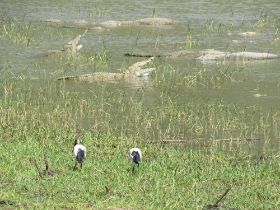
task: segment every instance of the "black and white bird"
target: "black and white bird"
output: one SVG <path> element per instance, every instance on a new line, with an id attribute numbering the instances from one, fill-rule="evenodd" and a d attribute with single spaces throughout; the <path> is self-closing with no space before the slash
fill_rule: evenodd
<path id="1" fill-rule="evenodd" d="M 75 158 L 75 164 L 74 169 L 76 169 L 78 162 L 80 165 L 82 169 L 82 167 L 83 163 L 86 157 L 86 147 L 83 145 L 81 143 L 79 139 L 77 139 L 74 144 L 73 150 L 73 154 Z"/>
<path id="2" fill-rule="evenodd" d="M 142 159 L 142 153 L 140 149 L 138 148 L 131 148 L 128 152 L 129 157 L 139 168 L 140 163 Z M 133 168 L 133 173 L 134 171 L 134 166 Z"/>

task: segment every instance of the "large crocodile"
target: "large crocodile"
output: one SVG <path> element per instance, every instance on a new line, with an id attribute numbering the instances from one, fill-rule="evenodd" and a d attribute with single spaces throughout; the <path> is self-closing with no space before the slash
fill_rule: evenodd
<path id="1" fill-rule="evenodd" d="M 209 61 L 222 60 L 261 60 L 274 59 L 279 58 L 279 55 L 271 53 L 265 52 L 249 52 L 245 51 L 239 52 L 226 52 L 214 50 L 206 50 L 200 52 L 201 56 L 197 57 L 197 59 L 205 62 Z"/>
<path id="2" fill-rule="evenodd" d="M 239 52 L 227 52 L 210 49 L 206 49 L 208 50 L 203 50 L 198 52 L 186 50 L 175 51 L 170 53 L 162 54 L 156 54 L 134 53 L 127 53 L 123 54 L 126 56 L 139 57 L 164 57 L 171 58 L 184 57 L 188 59 L 196 59 L 205 62 L 219 60 L 259 60 L 274 59 L 279 58 L 279 55 L 271 53 L 265 52 L 245 52 L 247 51 Z"/>
<path id="3" fill-rule="evenodd" d="M 164 25 L 172 25 L 178 23 L 175 20 L 167 18 L 151 17 L 153 18 L 146 18 L 135 20 L 124 21 L 116 20 L 110 20 L 98 23 L 89 22 L 85 20 L 75 20 L 72 22 L 67 23 L 63 20 L 57 19 L 48 19 L 44 21 L 46 22 L 58 24 L 63 24 L 64 27 L 81 27 L 85 28 L 94 29 L 113 28 L 123 26 L 130 26 L 149 25 L 159 26 Z"/>
<path id="4" fill-rule="evenodd" d="M 57 78 L 57 80 L 70 80 L 89 81 L 111 81 L 124 80 L 131 79 L 137 77 L 143 77 L 148 75 L 154 70 L 156 69 L 152 68 L 147 68 L 143 69 L 142 67 L 147 64 L 151 62 L 154 58 L 152 57 L 143 61 L 137 62 L 130 66 L 126 72 L 122 73 L 102 72 L 97 72 L 90 74 L 84 74 L 80 75 L 68 76 Z"/>
<path id="5" fill-rule="evenodd" d="M 65 45 L 64 45 L 63 49 L 59 50 L 49 50 L 46 52 L 39 54 L 38 57 L 47 57 L 53 55 L 58 55 L 63 54 L 68 52 L 74 54 L 78 52 L 83 46 L 82 44 L 79 44 L 81 37 L 88 31 L 86 30 L 82 35 L 78 35 L 78 36 L 71 40 Z"/>

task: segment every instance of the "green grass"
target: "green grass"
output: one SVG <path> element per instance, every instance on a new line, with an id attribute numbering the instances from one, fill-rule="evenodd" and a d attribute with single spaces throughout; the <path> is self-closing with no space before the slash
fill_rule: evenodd
<path id="1" fill-rule="evenodd" d="M 134 139 L 116 138 L 105 135 L 98 135 L 91 132 L 85 132 L 82 136 L 88 150 L 87 160 L 82 171 L 73 171 L 72 168 L 74 163 L 71 157 L 71 150 L 74 137 L 65 130 L 53 130 L 53 128 L 43 126 L 37 133 L 44 133 L 44 140 L 37 138 L 30 133 L 25 140 L 19 139 L 11 142 L 7 142 L 1 146 L 1 199 L 5 199 L 17 201 L 20 207 L 29 208 L 90 208 L 105 209 L 111 207 L 138 209 L 200 209 L 209 204 L 213 204 L 227 188 L 232 188 L 221 204 L 222 209 L 236 208 L 241 209 L 274 209 L 280 207 L 279 190 L 279 156 L 266 157 L 263 161 L 260 156 L 252 156 L 237 150 L 233 152 L 225 152 L 210 146 L 208 151 L 204 149 L 183 149 L 167 146 L 147 144 L 139 142 L 138 145 L 143 149 L 144 157 L 142 164 L 135 174 L 131 173 L 132 164 L 127 160 L 126 153 L 128 149 L 136 144 Z M 43 169 L 43 154 L 49 155 L 50 167 L 61 170 L 58 174 L 52 177 L 39 178 L 34 166 L 29 163 L 28 158 L 35 156 Z M 52 135 L 54 131 L 61 133 L 53 138 L 47 134 Z"/>
<path id="2" fill-rule="evenodd" d="M 25 22 L 21 23 L 16 20 L 13 20 L 11 17 L 10 19 L 4 20 L 1 26 L 0 31 L 0 35 L 7 38 L 13 44 L 22 47 L 26 47 L 30 45 L 30 43 L 34 41 L 34 34 L 33 36 L 34 30 L 33 32 L 34 29 L 31 22 Z"/>
<path id="3" fill-rule="evenodd" d="M 194 98 L 183 106 L 170 100 L 171 95 L 163 90 L 158 102 L 154 103 L 154 107 L 145 106 L 144 91 L 132 96 L 120 90 L 113 91 L 105 85 L 95 85 L 86 93 L 68 90 L 67 83 L 61 82 L 54 85 L 52 81 L 41 82 L 37 89 L 27 80 L 6 80 L 2 78 L 2 94 L 0 102 L 1 178 L 0 199 L 16 201 L 18 207 L 43 209 L 48 208 L 81 208 L 105 209 L 112 207 L 139 209 L 200 209 L 215 202 L 227 188 L 232 188 L 220 205 L 222 208 L 253 209 L 278 209 L 280 204 L 278 181 L 280 173 L 279 168 L 279 155 L 265 152 L 253 154 L 242 149 L 242 141 L 230 149 L 223 150 L 220 146 L 205 140 L 220 138 L 245 138 L 258 134 L 265 148 L 266 141 L 279 135 L 280 114 L 276 111 L 268 113 L 255 108 L 238 105 L 229 105 L 215 100 L 204 103 Z M 82 171 L 72 171 L 74 163 L 71 151 L 73 142 L 78 136 L 82 138 L 88 149 L 88 156 Z M 127 150 L 135 146 L 141 147 L 144 154 L 143 163 L 135 175 L 130 172 L 132 165 L 127 158 Z M 34 165 L 29 162 L 29 158 L 36 158 L 43 171 L 44 154 L 48 156 L 51 168 L 57 169 L 61 172 L 53 177 L 39 177 Z M 199 146 L 175 146 L 156 143 L 167 138 L 176 139 L 186 138 Z M 85 129 L 82 124 L 87 119 L 90 126 Z"/>

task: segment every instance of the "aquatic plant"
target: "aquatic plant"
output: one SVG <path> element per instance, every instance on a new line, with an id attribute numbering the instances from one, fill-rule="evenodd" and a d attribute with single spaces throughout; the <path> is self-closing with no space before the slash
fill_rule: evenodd
<path id="1" fill-rule="evenodd" d="M 195 47 L 196 49 L 199 45 L 199 41 L 193 37 L 191 33 L 189 33 L 186 38 L 186 48 L 187 48 L 191 49 Z"/>
<path id="2" fill-rule="evenodd" d="M 279 17 L 276 15 L 270 12 L 265 12 L 265 11 L 261 13 L 258 19 L 255 23 L 255 26 L 261 28 L 270 27 L 268 28 L 275 27 L 279 27 Z"/>
<path id="3" fill-rule="evenodd" d="M 25 47 L 29 46 L 32 41 L 34 41 L 32 23 L 30 22 L 20 22 L 9 18 L 5 20 L 1 27 L 2 36 L 9 38 L 7 39 L 13 44 Z"/>

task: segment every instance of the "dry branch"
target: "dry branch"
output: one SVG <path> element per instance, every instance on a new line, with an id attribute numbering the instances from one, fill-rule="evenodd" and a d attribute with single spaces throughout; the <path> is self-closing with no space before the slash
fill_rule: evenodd
<path id="1" fill-rule="evenodd" d="M 219 208 L 219 204 L 225 197 L 227 195 L 231 188 L 230 188 L 226 189 L 226 190 L 217 200 L 214 204 L 207 205 L 206 208 L 206 209 L 210 210 L 208 209 L 218 209 Z"/>

